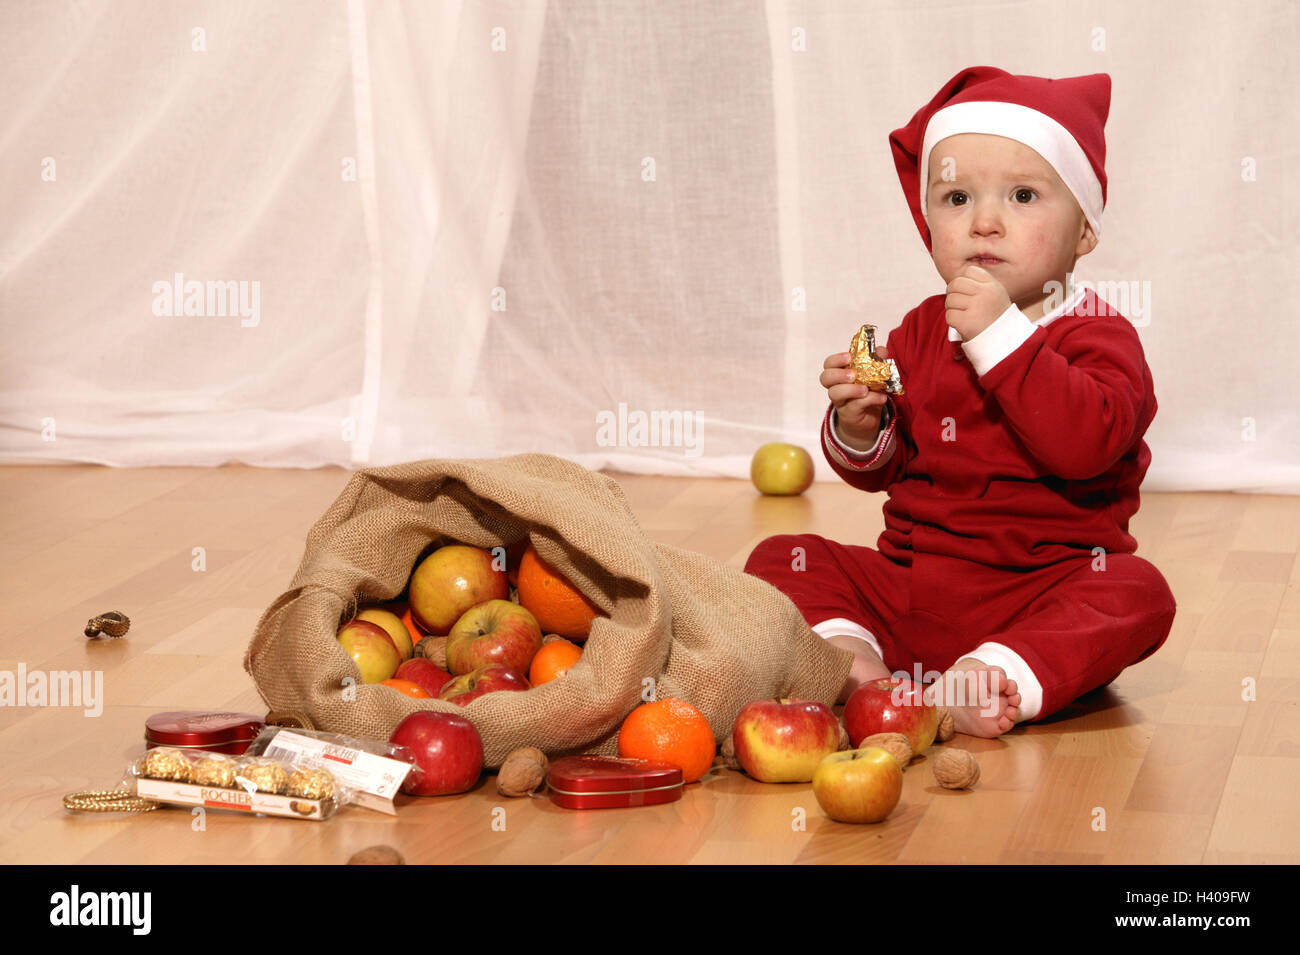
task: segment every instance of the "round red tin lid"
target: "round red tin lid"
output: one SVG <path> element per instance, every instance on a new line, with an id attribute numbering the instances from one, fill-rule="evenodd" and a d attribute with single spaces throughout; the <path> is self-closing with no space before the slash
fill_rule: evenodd
<path id="1" fill-rule="evenodd" d="M 218 747 L 247 746 L 264 727 L 264 720 L 254 715 L 244 713 L 197 711 L 170 711 L 153 715 L 146 720 L 146 740 L 152 745 L 163 745 L 204 749 L 212 749 Z"/>

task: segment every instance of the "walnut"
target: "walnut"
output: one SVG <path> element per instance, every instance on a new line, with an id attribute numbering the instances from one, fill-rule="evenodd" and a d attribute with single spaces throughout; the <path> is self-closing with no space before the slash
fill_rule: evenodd
<path id="1" fill-rule="evenodd" d="M 839 735 L 838 748 L 840 751 L 853 749 L 851 738 L 841 719 L 839 722 Z"/>
<path id="2" fill-rule="evenodd" d="M 557 641 L 565 641 L 566 638 L 558 634 L 550 633 L 552 634 L 545 634 L 543 638 L 543 645 Z"/>
<path id="3" fill-rule="evenodd" d="M 447 670 L 446 648 L 447 636 L 424 636 L 415 647 L 414 655 L 428 659 L 441 669 Z"/>
<path id="4" fill-rule="evenodd" d="M 980 770 L 978 762 L 969 751 L 945 748 L 933 757 L 932 768 L 935 779 L 942 787 L 950 789 L 967 789 L 973 787 L 980 779 Z"/>
<path id="5" fill-rule="evenodd" d="M 541 750 L 534 747 L 526 747 L 512 751 L 505 759 L 497 775 L 497 789 L 500 794 L 511 797 L 530 795 L 541 787 L 545 781 L 549 765 L 547 757 Z"/>
<path id="6" fill-rule="evenodd" d="M 734 739 L 731 734 L 727 734 L 721 744 L 719 756 L 724 766 L 735 771 L 744 771 L 736 755 L 735 750 Z"/>
<path id="7" fill-rule="evenodd" d="M 914 755 L 909 741 L 904 734 L 890 732 L 875 734 L 860 741 L 858 748 L 874 746 L 884 749 L 892 755 L 899 764 L 900 769 L 906 769 Z"/>
<path id="8" fill-rule="evenodd" d="M 389 845 L 375 845 L 359 851 L 348 860 L 348 865 L 405 865 L 405 860 L 399 851 Z"/>
<path id="9" fill-rule="evenodd" d="M 953 717 L 950 711 L 945 707 L 940 707 L 940 721 L 936 736 L 936 741 L 941 743 L 946 742 L 952 738 L 955 734 L 955 726 Z"/>

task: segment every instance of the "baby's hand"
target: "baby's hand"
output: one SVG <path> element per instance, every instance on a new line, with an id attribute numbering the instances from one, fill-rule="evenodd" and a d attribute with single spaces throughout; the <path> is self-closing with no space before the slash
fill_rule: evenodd
<path id="1" fill-rule="evenodd" d="M 983 331 L 1010 307 L 1011 302 L 1004 286 L 986 270 L 976 265 L 967 265 L 947 286 L 945 319 L 947 324 L 958 331 L 963 341 L 968 341 Z"/>
<path id="2" fill-rule="evenodd" d="M 837 413 L 839 438 L 851 448 L 861 451 L 868 451 L 877 440 L 883 409 L 888 399 L 887 393 L 871 391 L 867 386 L 856 383 L 848 351 L 827 356 L 819 381 L 826 388 Z M 889 358 L 885 346 L 876 346 L 875 355 L 882 360 Z"/>

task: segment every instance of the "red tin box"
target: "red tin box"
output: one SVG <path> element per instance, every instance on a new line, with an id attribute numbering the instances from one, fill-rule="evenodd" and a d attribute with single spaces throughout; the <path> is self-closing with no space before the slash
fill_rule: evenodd
<path id="1" fill-rule="evenodd" d="M 209 751 L 234 755 L 243 754 L 265 725 L 263 719 L 247 713 L 192 711 L 171 711 L 152 715 L 147 719 L 145 734 L 147 748 L 162 746 Z"/>
<path id="2" fill-rule="evenodd" d="M 548 775 L 548 784 L 552 800 L 559 806 L 574 809 L 610 808 L 662 804 L 680 799 L 683 785 L 682 769 L 673 764 L 657 761 L 597 756 L 563 757 L 552 763 Z"/>

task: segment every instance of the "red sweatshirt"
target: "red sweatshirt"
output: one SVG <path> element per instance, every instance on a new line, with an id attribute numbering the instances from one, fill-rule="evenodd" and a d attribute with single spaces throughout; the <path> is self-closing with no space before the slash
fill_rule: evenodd
<path id="1" fill-rule="evenodd" d="M 1128 522 L 1139 506 L 1139 488 L 1151 456 L 1143 437 L 1157 410 L 1150 372 L 1134 325 L 1084 286 L 1059 307 L 1032 324 L 1014 305 L 981 334 L 962 344 L 944 320 L 944 294 L 925 299 L 888 337 L 888 356 L 896 361 L 905 395 L 890 396 L 875 449 L 864 453 L 851 452 L 836 439 L 834 408 L 829 408 L 822 429 L 822 448 L 831 466 L 849 484 L 867 491 L 888 490 L 878 551 L 899 563 L 911 565 L 913 553 L 933 553 L 1009 568 L 1033 568 L 1071 558 L 1091 558 L 1097 546 L 1109 553 L 1134 553 L 1138 542 L 1128 533 Z"/>

